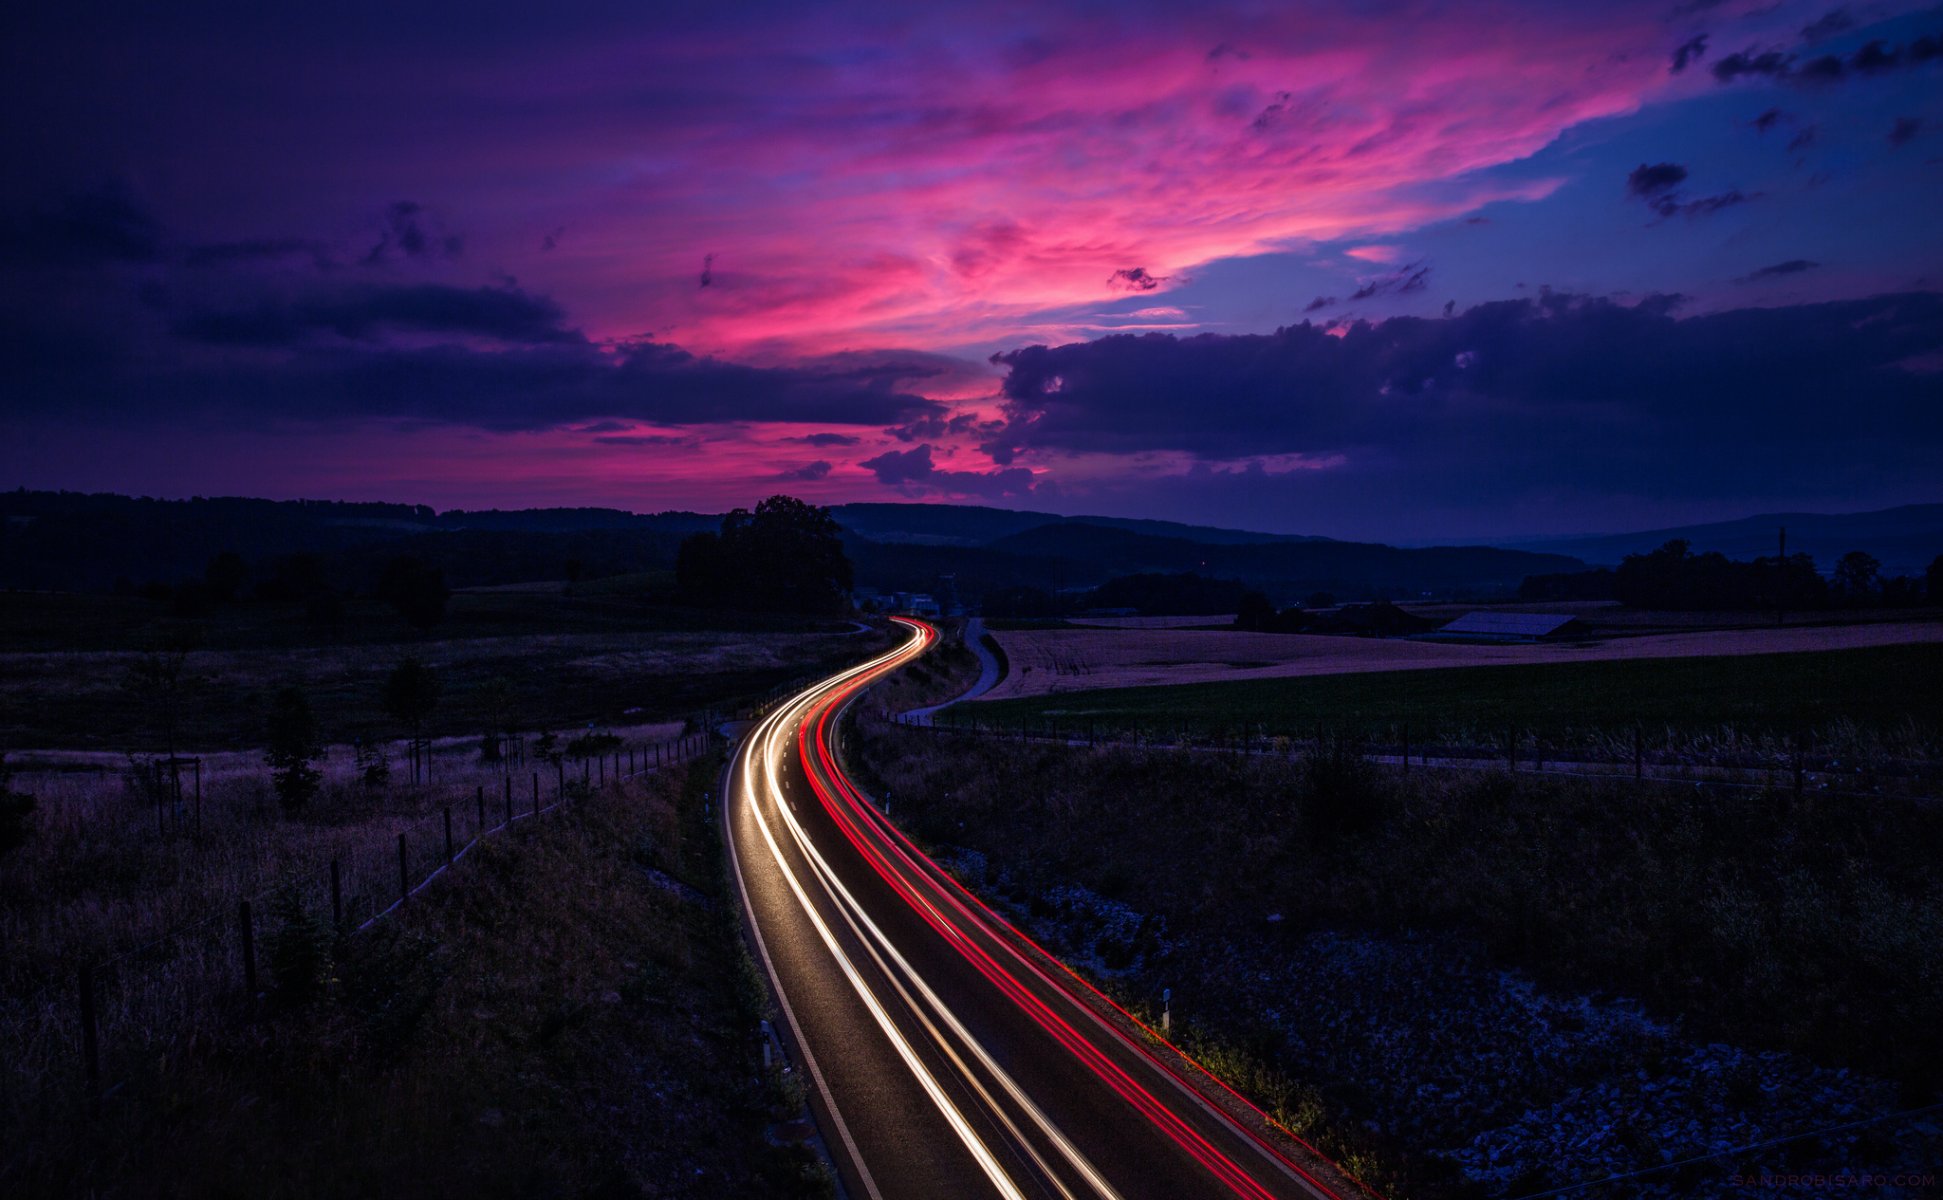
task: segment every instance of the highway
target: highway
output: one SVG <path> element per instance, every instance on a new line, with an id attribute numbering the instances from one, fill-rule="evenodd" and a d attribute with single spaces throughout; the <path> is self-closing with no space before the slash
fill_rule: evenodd
<path id="1" fill-rule="evenodd" d="M 723 814 L 730 853 L 758 955 L 779 1001 L 779 1025 L 848 1192 L 856 1200 L 998 1196 L 1016 1198 L 1357 1197 L 1366 1194 L 1319 1156 L 1269 1127 L 1256 1112 L 980 903 L 908 840 L 842 771 L 836 732 L 845 706 L 867 685 L 928 649 L 938 634 L 924 622 L 904 620 L 911 637 L 897 649 L 828 678 L 778 705 L 744 737 L 734 753 Z"/>

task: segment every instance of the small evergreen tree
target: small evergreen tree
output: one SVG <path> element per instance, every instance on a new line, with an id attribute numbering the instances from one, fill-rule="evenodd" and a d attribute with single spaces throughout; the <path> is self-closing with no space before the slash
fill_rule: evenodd
<path id="1" fill-rule="evenodd" d="M 291 813 L 301 811 L 317 793 L 322 777 L 312 763 L 321 752 L 317 723 L 306 698 L 297 687 L 285 687 L 273 698 L 268 718 L 267 759 L 272 769 L 275 790 L 285 811 Z"/>
<path id="2" fill-rule="evenodd" d="M 286 885 L 273 900 L 270 914 L 276 925 L 268 940 L 267 964 L 275 998 L 279 1004 L 291 1007 L 301 1006 L 316 997 L 331 979 L 333 932 L 324 918 L 307 910 L 294 886 Z"/>
<path id="3" fill-rule="evenodd" d="M 384 687 L 383 704 L 387 713 L 408 726 L 411 731 L 413 782 L 418 783 L 423 776 L 425 746 L 422 734 L 424 724 L 438 704 L 441 694 L 441 685 L 435 671 L 416 657 L 408 657 L 399 663 L 388 676 Z"/>
<path id="4" fill-rule="evenodd" d="M 29 831 L 28 822 L 36 807 L 35 799 L 32 795 L 13 791 L 11 785 L 12 771 L 6 764 L 4 754 L 0 754 L 0 857 L 24 844 Z"/>

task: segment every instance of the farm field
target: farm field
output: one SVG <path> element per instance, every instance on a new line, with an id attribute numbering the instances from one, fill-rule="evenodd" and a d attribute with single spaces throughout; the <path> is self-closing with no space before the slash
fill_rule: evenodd
<path id="1" fill-rule="evenodd" d="M 1407 725 L 1415 737 L 1501 736 L 1507 724 L 1542 734 L 1631 728 L 1706 733 L 1727 729 L 1771 734 L 1834 726 L 1896 741 L 1900 752 L 1920 752 L 1943 731 L 1943 643 L 1931 642 L 1815 652 L 1514 663 L 1441 670 L 1372 670 L 1247 679 L 1151 686 L 1063 690 L 1007 700 L 973 702 L 954 710 L 959 719 L 1003 723 L 1049 718 L 1095 724 L 1098 729 L 1307 734 L 1319 723 L 1383 735 Z M 1426 649 L 1484 650 L 1525 648 L 1422 646 Z M 1395 644 L 1309 637 L 1367 647 Z"/>
<path id="2" fill-rule="evenodd" d="M 1742 656 L 1943 643 L 1943 621 L 1904 622 L 1655 634 L 1577 643 L 1518 645 L 1446 643 L 1334 636 L 1178 629 L 1096 630 L 1059 629 L 994 631 L 1011 667 L 1008 676 L 984 699 L 994 702 L 1084 691 L 1306 676 L 1597 661 Z M 1187 707 L 1190 698 L 1181 694 L 1171 707 Z"/>
<path id="3" fill-rule="evenodd" d="M 404 736 L 386 717 L 379 697 L 386 674 L 406 657 L 417 657 L 438 672 L 442 695 L 427 724 L 429 736 L 479 736 L 505 715 L 521 728 L 630 724 L 687 716 L 706 704 L 768 688 L 852 660 L 872 640 L 849 623 L 749 617 L 734 627 L 710 627 L 707 615 L 599 593 L 564 594 L 556 587 L 455 594 L 448 618 L 427 634 L 417 634 L 381 605 L 355 604 L 341 623 L 321 629 L 285 607 L 254 605 L 227 606 L 198 621 L 173 620 L 138 598 L 0 594 L 0 745 L 11 752 L 75 748 L 121 754 L 163 750 L 165 713 L 129 686 L 132 668 L 167 647 L 186 647 L 173 709 L 178 746 L 197 754 L 260 744 L 267 699 L 284 686 L 301 686 L 329 740 Z"/>

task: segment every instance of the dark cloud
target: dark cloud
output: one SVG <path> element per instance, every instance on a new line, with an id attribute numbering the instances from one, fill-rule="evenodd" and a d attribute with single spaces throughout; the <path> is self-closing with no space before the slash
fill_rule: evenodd
<path id="1" fill-rule="evenodd" d="M 1392 273 L 1371 278 L 1350 295 L 1349 300 L 1353 302 L 1365 300 L 1389 293 L 1404 294 L 1422 291 L 1426 287 L 1430 268 L 1419 261 L 1407 264 Z M 1305 311 L 1314 311 L 1323 306 L 1312 302 Z M 1335 300 L 1327 297 L 1331 304 Z"/>
<path id="2" fill-rule="evenodd" d="M 1891 146 L 1898 147 L 1905 145 L 1919 135 L 1925 126 L 1923 118 L 1912 116 L 1903 116 L 1897 118 L 1887 138 Z"/>
<path id="3" fill-rule="evenodd" d="M 1141 293 L 1154 291 L 1168 282 L 1171 277 L 1158 276 L 1151 274 L 1143 267 L 1117 269 L 1107 280 L 1108 287 L 1132 293 Z"/>
<path id="4" fill-rule="evenodd" d="M 1308 303 L 1303 309 L 1303 313 L 1315 312 L 1331 306 L 1338 302 L 1335 296 L 1317 296 Z"/>
<path id="5" fill-rule="evenodd" d="M 397 260 L 425 260 L 456 259 L 463 254 L 463 237 L 445 231 L 423 205 L 413 201 L 398 201 L 385 211 L 379 239 L 365 255 L 363 261 L 368 265 Z"/>
<path id="6" fill-rule="evenodd" d="M 1814 143 L 1818 136 L 1818 128 L 1814 126 L 1809 126 L 1800 130 L 1789 142 L 1788 149 L 1792 151 L 1804 148 Z"/>
<path id="7" fill-rule="evenodd" d="M 1818 269 L 1821 264 L 1812 260 L 1800 259 L 1792 259 L 1760 268 L 1735 281 L 1741 283 L 1751 283 L 1771 278 L 1796 274 Z"/>
<path id="8" fill-rule="evenodd" d="M 266 301 L 244 308 L 196 313 L 178 320 L 173 332 L 189 340 L 220 345 L 287 347 L 325 335 L 363 342 L 397 331 L 476 336 L 511 343 L 577 342 L 584 340 L 578 332 L 563 327 L 564 314 L 552 300 L 510 288 L 457 288 L 430 284 L 394 287 L 362 287 L 291 301 Z"/>
<path id="9" fill-rule="evenodd" d="M 1943 450 L 1943 374 L 1906 365 L 1943 347 L 1943 294 L 1920 293 L 1814 305 L 1745 309 L 1677 319 L 1667 301 L 1628 307 L 1607 300 L 1559 294 L 1479 305 L 1448 319 L 1399 318 L 1331 333 L 1307 323 L 1263 335 L 1122 335 L 1056 348 L 1037 346 L 1003 355 L 1006 427 L 982 447 L 1001 465 L 1027 455 L 1174 453 L 1217 466 L 1296 454 L 1330 466 L 1286 472 L 1294 492 L 1378 503 L 1479 503 L 1514 494 L 1603 493 L 1618 496 L 1758 495 L 1924 477 Z"/>
<path id="10" fill-rule="evenodd" d="M 833 464 L 824 460 L 818 460 L 784 470 L 777 477 L 783 481 L 807 482 L 820 480 L 828 476 L 833 468 Z"/>
<path id="11" fill-rule="evenodd" d="M 1896 70 L 1919 67 L 1943 57 L 1943 34 L 1921 35 L 1900 47 L 1890 47 L 1880 40 L 1872 40 L 1846 57 L 1838 54 L 1820 54 L 1804 60 L 1779 49 L 1741 51 L 1717 60 L 1711 69 L 1718 82 L 1727 83 L 1746 78 L 1784 79 L 1802 83 L 1833 83 L 1857 76 L 1870 76 Z"/>
<path id="12" fill-rule="evenodd" d="M 111 182 L 89 191 L 67 195 L 53 205 L 0 224 L 0 264 L 34 267 L 83 268 L 122 263 L 140 264 L 157 261 L 162 255 L 163 236 L 160 224 L 124 183 Z"/>
<path id="13" fill-rule="evenodd" d="M 1701 217 L 1747 202 L 1753 198 L 1736 189 L 1710 196 L 1686 200 L 1676 188 L 1688 179 L 1689 173 L 1685 165 L 1663 162 L 1655 164 L 1641 164 L 1628 174 L 1627 187 L 1629 194 L 1643 201 L 1664 220 L 1676 216 Z"/>
<path id="14" fill-rule="evenodd" d="M 1655 205 L 1655 210 L 1667 219 L 1678 214 L 1691 218 L 1708 216 L 1727 208 L 1747 203 L 1753 198 L 1735 188 L 1723 193 L 1680 202 L 1674 196 L 1662 197 Z"/>
<path id="15" fill-rule="evenodd" d="M 314 239 L 289 237 L 285 238 L 260 238 L 202 244 L 189 247 L 181 256 L 182 265 L 192 268 L 222 268 L 294 260 L 305 260 L 313 267 L 321 269 L 331 266 L 335 260 L 329 247 Z"/>
<path id="16" fill-rule="evenodd" d="M 1854 28 L 1855 22 L 1845 8 L 1836 8 L 1802 28 L 1801 35 L 1804 41 L 1812 43 L 1821 41 Z"/>
<path id="17" fill-rule="evenodd" d="M 1007 467 L 981 472 L 939 469 L 932 461 L 933 446 L 924 444 L 907 451 L 890 451 L 858 464 L 874 474 L 880 484 L 896 488 L 908 495 L 938 494 L 979 496 L 993 498 L 1028 494 L 1036 488 L 1033 472 L 1022 467 Z"/>
<path id="18" fill-rule="evenodd" d="M 1698 61 L 1705 54 L 1708 38 L 1706 34 L 1699 34 L 1677 47 L 1673 55 L 1670 68 L 1672 74 L 1680 74 L 1691 64 Z"/>
<path id="19" fill-rule="evenodd" d="M 1769 108 L 1752 120 L 1751 124 L 1756 130 L 1764 134 L 1781 122 L 1793 120 L 1792 116 L 1777 108 Z"/>
<path id="20" fill-rule="evenodd" d="M 544 235 L 541 242 L 541 252 L 551 252 L 556 250 L 566 231 L 566 226 L 558 226 Z"/>
<path id="21" fill-rule="evenodd" d="M 819 432 L 790 440 L 820 448 L 850 446 L 858 444 L 862 439 L 858 437 L 834 432 Z"/>
<path id="22" fill-rule="evenodd" d="M 709 288 L 714 282 L 713 269 L 713 263 L 716 256 L 713 252 L 704 255 L 703 263 L 699 279 L 699 288 Z"/>
<path id="23" fill-rule="evenodd" d="M 1750 76 L 1759 77 L 1772 77 L 1789 73 L 1792 59 L 1781 51 L 1770 51 L 1758 54 L 1748 51 L 1734 53 L 1717 60 L 1711 69 L 1715 78 L 1723 83 Z"/>
<path id="24" fill-rule="evenodd" d="M 1641 164 L 1628 175 L 1627 188 L 1632 195 L 1643 198 L 1649 198 L 1669 191 L 1688 179 L 1688 169 L 1682 165 L 1668 162 L 1656 164 Z"/>

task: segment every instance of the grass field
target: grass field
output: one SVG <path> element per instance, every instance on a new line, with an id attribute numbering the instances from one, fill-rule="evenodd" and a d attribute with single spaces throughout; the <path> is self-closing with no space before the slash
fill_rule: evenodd
<path id="1" fill-rule="evenodd" d="M 1930 643 L 1824 652 L 1693 658 L 1645 659 L 1375 672 L 1078 691 L 968 704 L 958 711 L 961 718 L 1006 723 L 1053 718 L 1109 729 L 1308 735 L 1318 723 L 1382 735 L 1407 724 L 1415 738 L 1456 737 L 1480 731 L 1497 737 L 1508 724 L 1539 733 L 1620 729 L 1631 726 L 1701 732 L 1728 727 L 1772 733 L 1844 723 L 1931 738 L 1943 730 L 1943 645 Z"/>
<path id="2" fill-rule="evenodd" d="M 222 605 L 200 620 L 183 621 L 141 598 L 0 592 L 0 749 L 16 751 L 64 748 L 134 753 L 162 751 L 162 715 L 127 686 L 132 666 L 160 646 L 189 645 L 176 704 L 178 745 L 196 753 L 258 745 L 268 698 L 284 685 L 304 689 L 329 741 L 404 737 L 380 704 L 383 678 L 400 660 L 412 655 L 435 667 L 444 689 L 427 731 L 438 736 L 482 735 L 492 725 L 494 707 L 510 702 L 517 727 L 528 730 L 678 718 L 733 696 L 758 694 L 778 684 L 861 658 L 875 642 L 846 622 L 711 614 L 650 604 L 636 595 L 604 593 L 592 583 L 568 595 L 556 586 L 455 594 L 448 618 L 426 634 L 415 633 L 383 605 L 354 601 L 340 623 L 321 627 L 287 605 Z"/>

